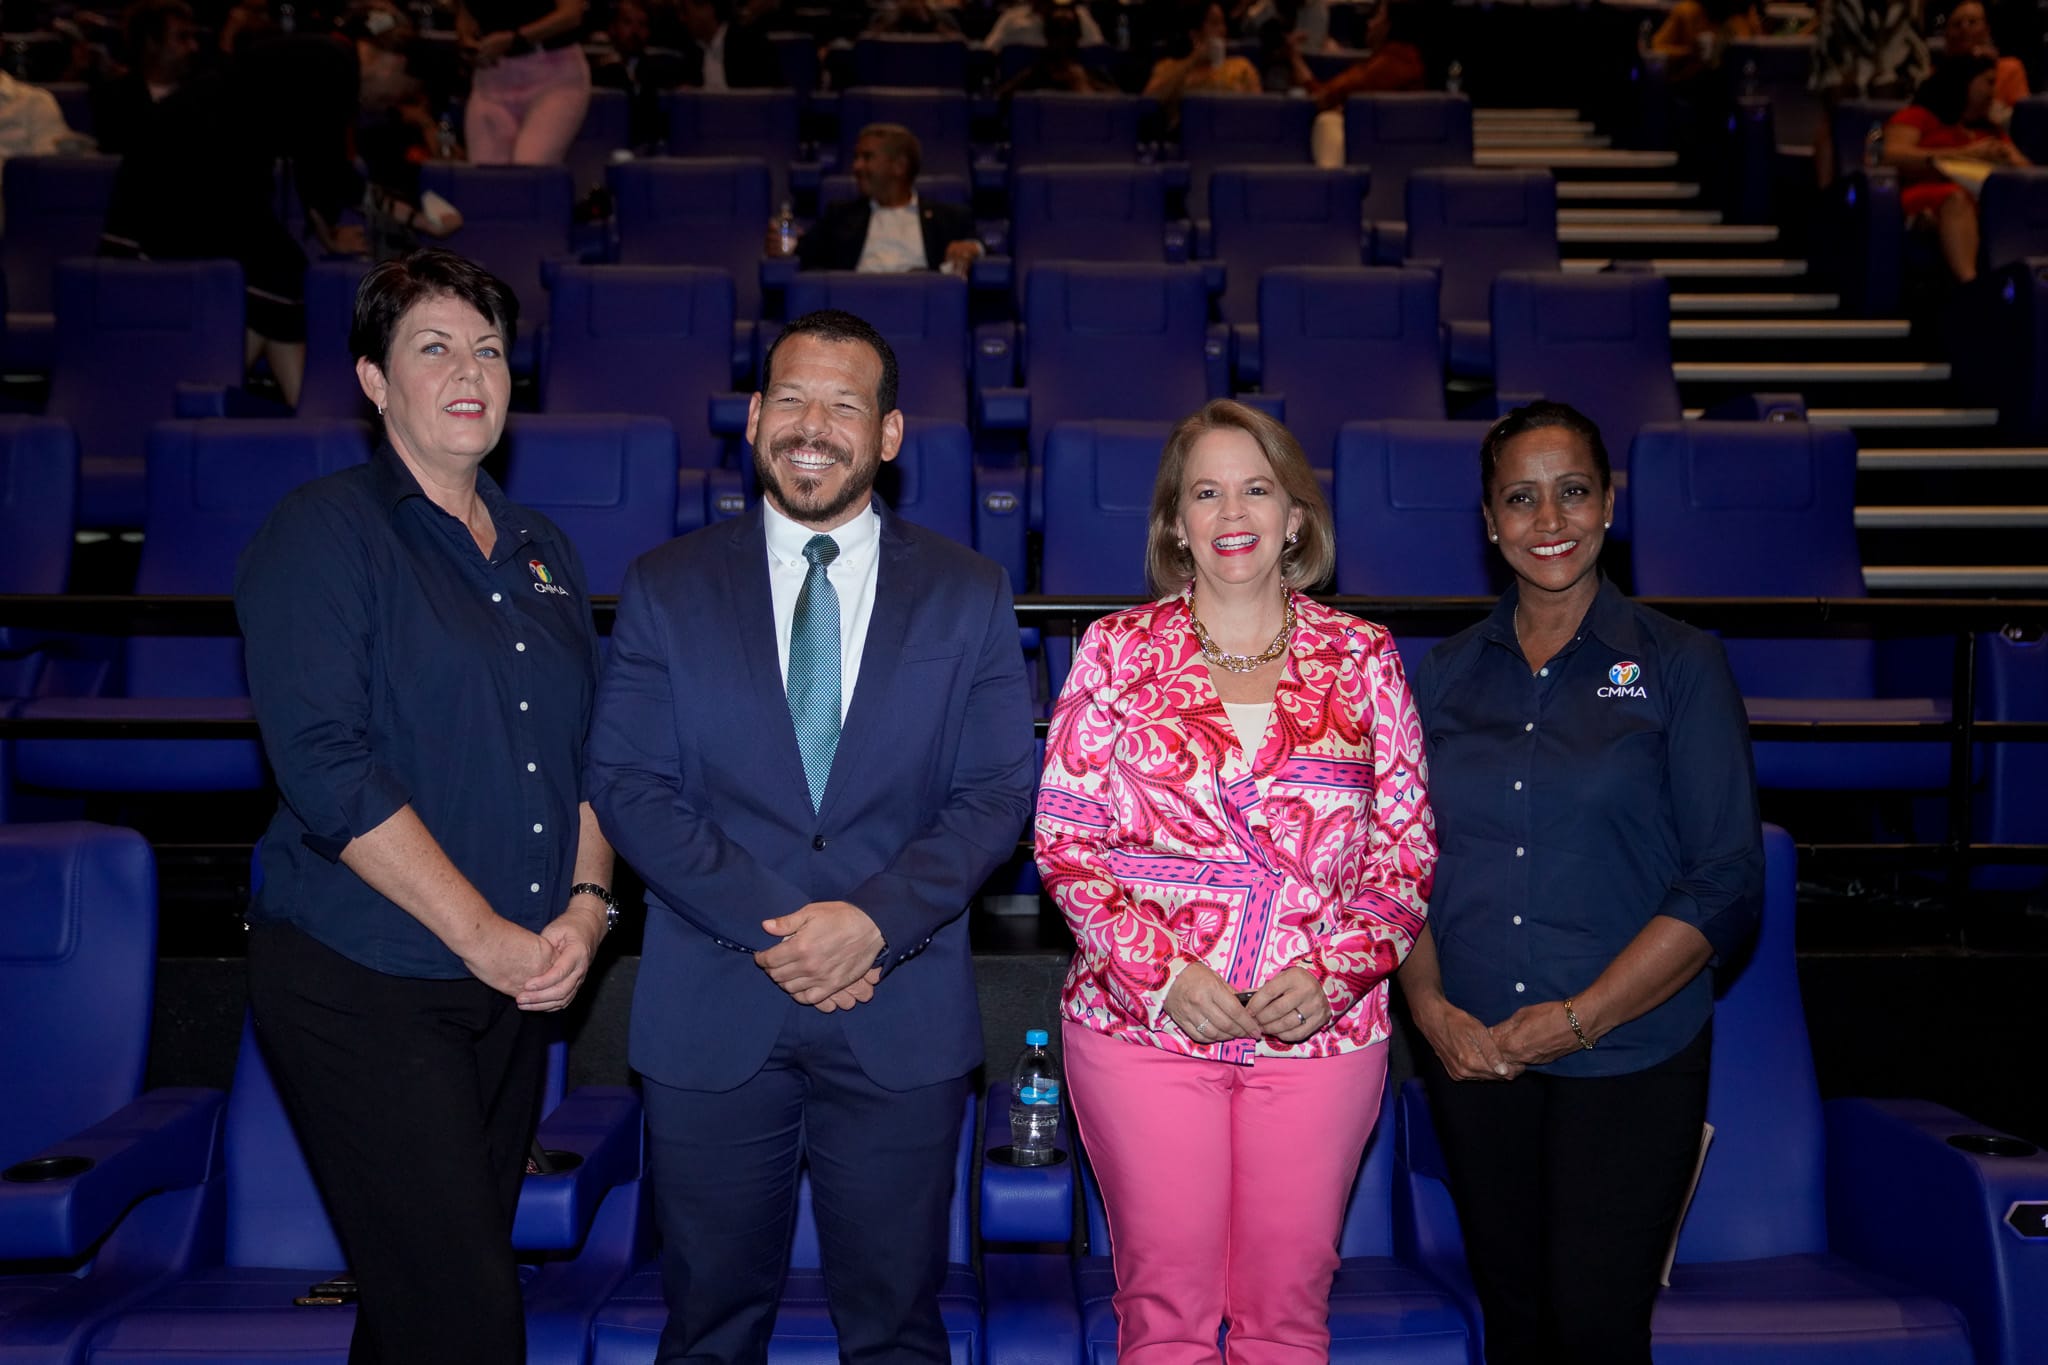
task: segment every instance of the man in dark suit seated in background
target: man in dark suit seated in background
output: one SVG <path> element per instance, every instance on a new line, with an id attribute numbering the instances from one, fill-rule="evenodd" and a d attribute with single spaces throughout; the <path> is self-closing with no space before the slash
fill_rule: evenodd
<path id="1" fill-rule="evenodd" d="M 898 124 L 873 124 L 861 130 L 851 170 L 861 197 L 826 209 L 796 245 L 801 268 L 888 273 L 927 269 L 946 269 L 963 275 L 982 252 L 970 210 L 964 205 L 922 201 L 914 187 L 921 164 L 921 146 L 913 133 Z"/>
<path id="2" fill-rule="evenodd" d="M 675 7 L 673 25 L 655 24 L 656 39 L 678 51 L 683 67 L 680 85 L 715 92 L 739 89 L 774 88 L 784 84 L 781 68 L 768 33 L 773 5 L 762 0 L 736 6 L 733 0 L 681 0 Z M 672 42 L 663 31 L 666 26 L 681 29 Z"/>
<path id="3" fill-rule="evenodd" d="M 659 101 L 660 93 L 687 84 L 696 64 L 678 52 L 652 46 L 653 24 L 646 0 L 617 0 L 600 43 L 589 50 L 593 85 L 625 91 L 630 96 L 633 145 L 645 148 L 666 135 L 665 119 Z"/>

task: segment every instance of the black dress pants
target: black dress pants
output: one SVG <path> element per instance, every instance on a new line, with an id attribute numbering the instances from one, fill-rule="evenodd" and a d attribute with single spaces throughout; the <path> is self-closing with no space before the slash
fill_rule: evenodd
<path id="1" fill-rule="evenodd" d="M 443 980 L 388 976 L 362 966 L 287 924 L 255 925 L 249 943 L 251 1005 L 259 1040 L 360 1292 L 350 1365 L 524 1365 L 524 1310 L 511 1243 L 513 1216 L 537 1119 L 547 1032 L 540 1019 L 474 978 Z"/>
<path id="2" fill-rule="evenodd" d="M 1527 1072 L 1509 1082 L 1452 1081 L 1426 1046 L 1416 1049 L 1484 1317 L 1487 1365 L 1650 1365 L 1651 1316 L 1665 1256 L 1697 1158 L 1705 1118 L 1712 1024 L 1676 1055 L 1643 1071 L 1608 1077 L 1574 1078 Z"/>

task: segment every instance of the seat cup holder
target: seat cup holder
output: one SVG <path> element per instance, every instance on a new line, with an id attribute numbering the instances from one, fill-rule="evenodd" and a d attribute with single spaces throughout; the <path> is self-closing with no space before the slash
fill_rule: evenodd
<path id="1" fill-rule="evenodd" d="M 2014 1158 L 2034 1156 L 2040 1149 L 2034 1144 L 2018 1138 L 1997 1134 L 1966 1133 L 1949 1136 L 1946 1140 L 1950 1146 L 1976 1155 Z"/>
<path id="2" fill-rule="evenodd" d="M 535 1174 L 550 1175 L 559 1175 L 574 1170 L 582 1164 L 584 1159 L 580 1153 L 564 1150 L 546 1149 L 545 1153 L 550 1169 Z"/>
<path id="3" fill-rule="evenodd" d="M 77 1155 L 62 1155 L 27 1160 L 8 1167 L 0 1173 L 0 1180 L 12 1183 L 39 1183 L 67 1180 L 81 1175 L 93 1167 L 94 1161 L 90 1158 Z"/>

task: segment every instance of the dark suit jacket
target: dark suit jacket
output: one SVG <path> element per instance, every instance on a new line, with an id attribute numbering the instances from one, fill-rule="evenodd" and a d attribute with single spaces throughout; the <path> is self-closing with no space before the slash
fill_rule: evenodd
<path id="1" fill-rule="evenodd" d="M 798 242 L 797 254 L 801 268 L 825 270 L 856 270 L 865 243 L 871 211 L 870 201 L 863 197 L 828 207 Z M 920 198 L 919 204 L 927 267 L 937 269 L 943 262 L 948 244 L 976 236 L 972 212 L 965 206 Z"/>
<path id="2" fill-rule="evenodd" d="M 728 87 L 734 89 L 777 88 L 785 84 L 779 59 L 764 27 L 733 24 L 728 27 L 724 46 L 725 74 Z M 678 84 L 692 88 L 702 87 L 705 50 L 686 38 L 673 45 L 680 61 L 682 77 Z"/>
<path id="3" fill-rule="evenodd" d="M 730 1090 L 760 1069 L 795 1003 L 750 958 L 772 944 L 761 923 L 817 900 L 846 899 L 870 914 L 888 942 L 883 977 L 871 1001 L 838 1015 L 858 1063 L 879 1086 L 904 1090 L 968 1073 L 981 1059 L 979 1018 L 964 908 L 988 874 L 1012 853 L 1032 807 L 1035 771 L 1029 696 L 1007 576 L 994 562 L 883 510 L 876 596 L 862 660 L 821 809 L 814 817 L 780 671 L 761 508 L 669 543 L 639 558 L 628 572 L 592 723 L 586 789 L 608 838 L 648 885 L 648 921 L 631 1022 L 630 1064 L 659 1083 L 691 1089 Z"/>

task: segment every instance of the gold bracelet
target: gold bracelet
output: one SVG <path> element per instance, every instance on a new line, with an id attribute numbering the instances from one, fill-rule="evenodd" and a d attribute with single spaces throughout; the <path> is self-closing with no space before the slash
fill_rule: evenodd
<path id="1" fill-rule="evenodd" d="M 1595 1044 L 1587 1039 L 1574 1008 L 1573 1000 L 1567 996 L 1562 1003 L 1570 1026 L 1582 1050 L 1592 1050 Z"/>

